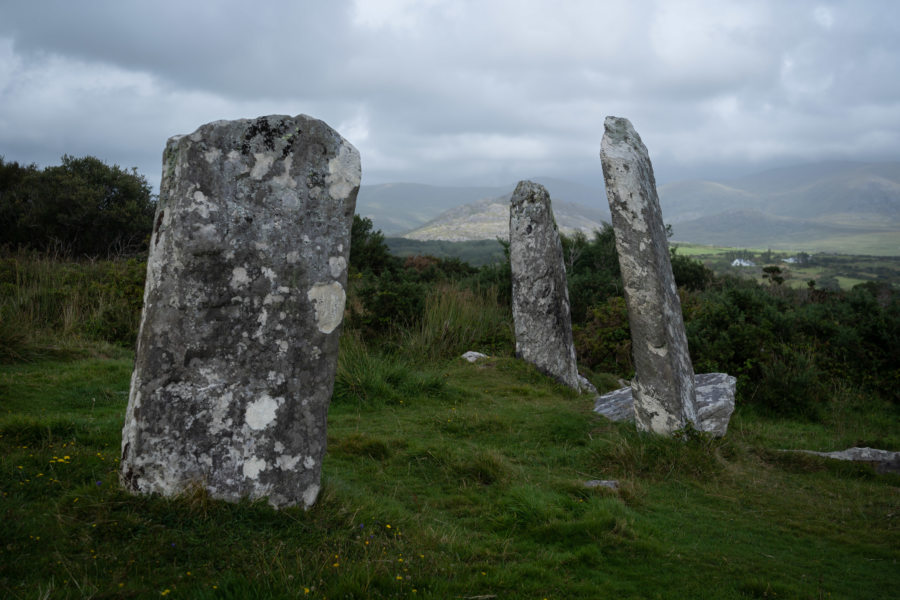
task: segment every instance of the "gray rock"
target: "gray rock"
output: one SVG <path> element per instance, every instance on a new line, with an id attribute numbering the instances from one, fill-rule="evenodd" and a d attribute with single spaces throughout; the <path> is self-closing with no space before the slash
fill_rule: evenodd
<path id="1" fill-rule="evenodd" d="M 821 452 L 805 450 L 797 450 L 794 452 L 800 452 L 837 460 L 843 460 L 867 463 L 873 466 L 878 473 L 900 473 L 900 452 L 894 451 L 889 451 L 866 447 L 854 447 L 843 451 L 825 452 Z"/>
<path id="2" fill-rule="evenodd" d="M 607 116 L 602 144 L 601 158 L 608 199 L 611 211 L 628 310 L 636 375 L 632 383 L 637 427 L 641 430 L 670 434 L 697 420 L 693 373 L 677 290 L 671 266 L 668 246 L 651 163 L 646 148 L 628 119 Z"/>
<path id="3" fill-rule="evenodd" d="M 488 358 L 488 356 L 482 353 L 475 351 L 468 351 L 461 355 L 461 359 L 462 358 L 471 363 L 475 363 L 478 359 Z"/>
<path id="4" fill-rule="evenodd" d="M 721 437 L 725 435 L 735 406 L 736 378 L 725 373 L 708 373 L 706 374 L 695 374 L 695 397 L 697 409 L 697 429 Z"/>
<path id="5" fill-rule="evenodd" d="M 144 304 L 123 438 L 120 480 L 129 491 L 173 496 L 193 488 L 204 488 L 212 497 L 231 501 L 266 497 L 272 506 L 312 505 L 317 497 L 326 438 L 326 414 L 333 388 L 346 287 L 350 234 L 360 176 L 359 152 L 325 123 L 303 115 L 211 122 L 189 135 L 171 137 L 165 150 L 159 202 L 150 246 Z"/>
<path id="6" fill-rule="evenodd" d="M 613 421 L 617 422 L 621 421 L 634 420 L 634 411 L 632 389 L 628 386 L 602 395 L 597 398 L 595 402 L 594 411 L 604 416 Z"/>
<path id="7" fill-rule="evenodd" d="M 734 409 L 736 378 L 723 373 L 695 374 L 695 388 L 697 411 L 697 421 L 692 424 L 699 430 L 720 437 L 726 434 L 729 421 Z M 613 421 L 633 420 L 635 414 L 632 387 L 624 387 L 596 398 L 594 411 Z"/>
<path id="8" fill-rule="evenodd" d="M 593 488 L 602 487 L 610 489 L 617 490 L 619 486 L 618 480 L 590 480 L 585 482 L 584 486 L 587 488 Z"/>
<path id="9" fill-rule="evenodd" d="M 516 342 L 516 356 L 536 366 L 540 371 L 577 390 L 584 389 L 577 371 L 576 357 L 572 334 L 570 309 L 562 247 L 552 211 L 549 194 L 543 186 L 529 181 L 520 181 L 512 195 L 510 207 L 510 254 L 512 277 L 512 305 Z"/>

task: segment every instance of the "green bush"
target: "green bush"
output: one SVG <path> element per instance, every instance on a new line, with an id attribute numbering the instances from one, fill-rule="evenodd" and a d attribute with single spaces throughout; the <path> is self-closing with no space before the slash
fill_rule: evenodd
<path id="1" fill-rule="evenodd" d="M 6 163 L 0 159 L 0 239 L 15 248 L 49 251 L 66 256 L 108 257 L 145 252 L 151 231 L 156 204 L 147 180 L 134 169 L 129 172 L 117 166 L 110 167 L 95 157 L 76 158 L 65 154 L 61 165 L 48 167 L 40 171 L 34 165 L 23 167 L 14 162 Z"/>
<path id="2" fill-rule="evenodd" d="M 632 358 L 631 338 L 627 310 L 624 298 L 617 296 L 609 297 L 604 303 L 590 308 L 588 318 L 584 325 L 573 326 L 573 336 L 579 364 L 589 367 L 592 371 L 600 371 L 630 378 L 634 370 Z"/>

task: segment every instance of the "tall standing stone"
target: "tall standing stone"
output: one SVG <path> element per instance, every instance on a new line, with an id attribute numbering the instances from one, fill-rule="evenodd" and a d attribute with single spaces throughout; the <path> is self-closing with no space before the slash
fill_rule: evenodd
<path id="1" fill-rule="evenodd" d="M 204 488 L 212 497 L 228 500 L 266 498 L 272 506 L 313 505 L 319 492 L 321 464 L 326 444 L 326 415 L 333 388 L 344 303 L 351 227 L 360 178 L 359 152 L 322 121 L 302 115 L 261 117 L 254 120 L 220 121 L 204 125 L 192 134 L 170 138 L 163 156 L 163 176 L 149 255 L 143 311 L 122 444 L 120 480 L 129 491 L 173 496 L 192 488 Z"/>
<path id="2" fill-rule="evenodd" d="M 639 429 L 667 434 L 697 423 L 694 377 L 677 289 L 672 271 L 667 240 L 658 199 L 652 167 L 646 148 L 629 121 L 623 118 L 607 117 L 602 142 L 601 159 L 624 286 L 629 318 L 636 375 L 631 384 L 634 400 L 635 421 Z"/>
<path id="3" fill-rule="evenodd" d="M 590 386 L 577 372 L 576 357 L 572 333 L 570 308 L 562 247 L 547 190 L 541 185 L 528 181 L 520 181 L 512 195 L 510 209 L 510 256 L 512 276 L 512 304 L 516 342 L 516 356 L 534 364 L 540 371 L 577 390 Z"/>

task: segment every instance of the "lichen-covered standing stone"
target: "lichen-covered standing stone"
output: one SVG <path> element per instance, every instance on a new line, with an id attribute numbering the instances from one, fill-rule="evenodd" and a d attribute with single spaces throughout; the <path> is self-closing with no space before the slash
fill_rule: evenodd
<path id="1" fill-rule="evenodd" d="M 632 382 L 636 425 L 642 430 L 670 434 L 688 425 L 697 426 L 694 377 L 677 289 L 672 271 L 667 240 L 658 199 L 654 175 L 647 150 L 629 121 L 623 118 L 607 117 L 602 141 L 601 160 L 615 235 L 629 317 L 636 374 Z"/>
<path id="2" fill-rule="evenodd" d="M 571 324 L 571 319 L 562 246 L 551 208 L 550 196 L 544 186 L 528 181 L 520 181 L 512 195 L 510 209 L 510 255 L 512 278 L 512 305 L 516 342 L 516 356 L 533 364 L 542 372 L 575 389 L 591 385 L 578 376 Z"/>
<path id="3" fill-rule="evenodd" d="M 160 196 L 150 247 L 143 312 L 123 437 L 120 480 L 132 492 L 175 495 L 191 489 L 205 489 L 212 497 L 228 500 L 266 497 L 272 506 L 313 505 L 319 491 L 321 464 L 326 444 L 326 414 L 333 388 L 344 303 L 350 235 L 360 177 L 359 152 L 322 121 L 302 115 L 261 117 L 254 120 L 220 121 L 204 125 L 192 134 L 170 138 L 164 153 Z"/>

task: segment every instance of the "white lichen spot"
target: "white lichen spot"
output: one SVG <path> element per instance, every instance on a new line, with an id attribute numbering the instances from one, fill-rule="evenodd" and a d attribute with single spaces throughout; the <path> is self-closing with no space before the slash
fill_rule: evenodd
<path id="1" fill-rule="evenodd" d="M 337 281 L 326 284 L 316 284 L 309 290 L 307 295 L 308 299 L 314 303 L 317 325 L 320 332 L 328 334 L 334 331 L 341 324 L 346 297 L 343 287 Z"/>
<path id="2" fill-rule="evenodd" d="M 300 261 L 300 256 L 299 252 L 295 251 L 290 251 L 286 256 L 286 260 L 288 264 L 295 264 Z"/>
<path id="3" fill-rule="evenodd" d="M 284 340 L 280 340 L 276 342 L 278 349 L 279 354 L 286 354 L 288 349 L 289 349 L 289 343 Z"/>
<path id="4" fill-rule="evenodd" d="M 211 164 L 215 162 L 219 159 L 221 155 L 221 151 L 217 148 L 213 148 L 204 153 L 204 157 L 207 163 Z"/>
<path id="5" fill-rule="evenodd" d="M 229 391 L 213 396 L 210 403 L 209 428 L 210 433 L 217 433 L 231 426 L 231 419 L 228 419 L 228 411 L 232 403 L 233 397 L 232 392 Z"/>
<path id="6" fill-rule="evenodd" d="M 330 160 L 328 165 L 329 173 L 326 177 L 329 195 L 337 201 L 346 198 L 354 188 L 359 186 L 361 174 L 359 153 L 353 146 L 346 142 L 341 145 L 336 157 Z"/>
<path id="7" fill-rule="evenodd" d="M 329 266 L 332 277 L 339 278 L 343 272 L 346 267 L 346 261 L 343 256 L 338 256 L 336 257 L 329 257 Z"/>
<path id="8" fill-rule="evenodd" d="M 264 393 L 262 396 L 248 405 L 245 414 L 245 421 L 251 429 L 259 431 L 271 425 L 276 419 L 276 411 L 283 401 L 283 398 L 273 398 Z"/>
<path id="9" fill-rule="evenodd" d="M 239 289 L 249 284 L 250 280 L 246 268 L 242 267 L 235 267 L 232 272 L 232 276 L 230 282 L 230 286 L 234 289 Z"/>
<path id="10" fill-rule="evenodd" d="M 304 459 L 303 464 L 306 469 L 309 470 L 313 469 L 315 465 L 315 461 L 312 456 L 306 456 Z"/>
<path id="11" fill-rule="evenodd" d="M 302 495 L 305 508 L 311 507 L 315 502 L 320 489 L 319 485 L 315 484 L 307 488 Z"/>
<path id="12" fill-rule="evenodd" d="M 279 441 L 275 441 L 274 445 L 273 446 L 274 450 L 279 453 L 283 452 L 284 448 L 283 442 Z"/>
<path id="13" fill-rule="evenodd" d="M 297 181 L 291 176 L 290 171 L 292 165 L 293 155 L 291 152 L 283 161 L 284 169 L 282 173 L 276 176 L 271 179 L 271 185 L 274 187 L 289 188 L 293 189 L 297 187 Z"/>
<path id="14" fill-rule="evenodd" d="M 289 471 L 294 470 L 301 457 L 299 456 L 292 456 L 284 454 L 280 455 L 276 458 L 276 465 L 281 469 L 285 471 Z"/>
<path id="15" fill-rule="evenodd" d="M 251 178 L 258 180 L 261 180 L 268 172 L 270 170 L 275 159 L 274 155 L 267 153 L 255 153 L 253 154 L 255 161 L 250 174 Z"/>
<path id="16" fill-rule="evenodd" d="M 263 305 L 281 304 L 284 300 L 284 296 L 277 294 L 267 294 L 264 298 Z"/>
<path id="17" fill-rule="evenodd" d="M 261 267 L 261 271 L 264 276 L 271 281 L 274 282 L 277 276 L 274 270 L 270 268 L 266 267 Z"/>
<path id="18" fill-rule="evenodd" d="M 258 478 L 259 473 L 266 469 L 267 467 L 265 460 L 257 457 L 253 457 L 243 463 L 243 473 L 245 477 L 252 479 Z"/>

